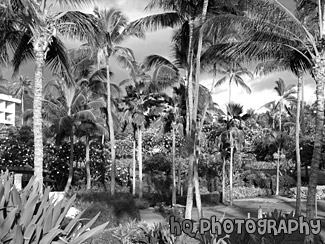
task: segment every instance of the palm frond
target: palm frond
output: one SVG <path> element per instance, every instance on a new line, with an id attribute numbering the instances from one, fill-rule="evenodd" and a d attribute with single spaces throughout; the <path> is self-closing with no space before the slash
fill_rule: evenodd
<path id="1" fill-rule="evenodd" d="M 32 44 L 30 35 L 27 34 L 27 33 L 22 35 L 16 48 L 13 55 L 12 64 L 14 73 L 13 76 L 15 76 L 19 71 L 19 67 L 26 62 L 34 59 L 33 45 Z"/>
<path id="2" fill-rule="evenodd" d="M 156 31 L 160 29 L 169 27 L 172 28 L 179 26 L 183 23 L 183 19 L 178 12 L 170 11 L 172 12 L 166 12 L 159 14 L 150 15 L 139 19 L 134 21 L 129 24 L 129 28 L 134 29 L 132 30 L 140 32 L 149 31 Z"/>
<path id="3" fill-rule="evenodd" d="M 54 17 L 56 20 L 58 27 L 58 32 L 62 35 L 69 38 L 74 39 L 78 39 L 82 41 L 90 42 L 97 39 L 97 38 L 101 33 L 97 20 L 93 15 L 84 13 L 79 11 L 68 11 L 63 13 L 60 13 Z"/>
<path id="4" fill-rule="evenodd" d="M 227 81 L 228 79 L 227 75 L 226 77 L 225 75 L 224 77 L 220 79 L 215 83 L 214 87 L 217 87 L 221 85 Z"/>

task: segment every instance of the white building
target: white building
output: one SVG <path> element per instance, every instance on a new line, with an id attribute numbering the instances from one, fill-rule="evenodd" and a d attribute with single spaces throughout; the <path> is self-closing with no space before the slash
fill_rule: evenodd
<path id="1" fill-rule="evenodd" d="M 11 125 L 15 125 L 16 105 L 21 103 L 21 100 L 19 99 L 13 98 L 12 96 L 3 94 L 0 94 L 0 124 Z"/>

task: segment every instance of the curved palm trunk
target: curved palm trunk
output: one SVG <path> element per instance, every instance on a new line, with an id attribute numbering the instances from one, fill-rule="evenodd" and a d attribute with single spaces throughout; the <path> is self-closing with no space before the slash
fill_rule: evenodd
<path id="1" fill-rule="evenodd" d="M 296 152 L 297 172 L 297 186 L 296 205 L 296 211 L 295 215 L 300 216 L 301 214 L 301 169 L 300 150 L 299 136 L 300 130 L 300 120 L 301 96 L 301 91 L 302 79 L 302 74 L 299 74 L 298 78 L 297 95 L 297 105 L 296 124 L 296 133 L 295 131 L 296 136 L 295 140 L 296 148 Z"/>
<path id="2" fill-rule="evenodd" d="M 187 61 L 188 59 L 188 72 L 187 76 L 188 82 L 188 91 L 187 89 L 188 95 L 188 106 L 187 108 L 189 112 L 188 111 L 189 126 L 186 127 L 188 128 L 187 135 L 191 132 L 193 116 L 193 84 L 192 80 L 193 70 L 193 48 L 192 46 L 193 38 L 194 20 L 190 20 L 189 23 L 189 47 Z"/>
<path id="3" fill-rule="evenodd" d="M 142 198 L 143 196 L 143 174 L 142 156 L 142 129 L 140 128 L 138 128 L 138 154 L 139 172 L 139 198 Z"/>
<path id="4" fill-rule="evenodd" d="M 325 76 L 325 57 L 321 57 L 323 58 L 319 60 L 316 60 L 316 64 L 314 70 L 315 79 L 316 83 L 316 99 L 317 105 L 316 124 L 316 128 L 314 144 L 313 155 L 309 175 L 309 180 L 307 200 L 306 212 L 306 216 L 307 222 L 315 218 L 315 201 L 317 181 L 318 178 L 319 164 L 321 160 L 321 152 L 323 135 L 324 117 L 324 85 L 323 80 Z M 314 236 L 310 235 L 305 237 L 309 243 L 313 243 L 313 237 Z"/>
<path id="5" fill-rule="evenodd" d="M 45 63 L 45 58 L 46 56 L 44 51 L 44 47 L 47 47 L 48 44 L 47 41 L 41 38 L 36 39 L 34 44 L 35 60 L 36 64 L 35 65 L 35 71 L 34 90 L 33 113 L 33 122 L 34 144 L 34 172 L 36 185 L 38 182 L 39 191 L 42 195 L 43 189 L 43 145 L 42 122 L 42 102 L 43 78 L 43 74 Z"/>
<path id="6" fill-rule="evenodd" d="M 173 124 L 172 131 L 172 183 L 173 181 L 172 190 L 172 205 L 173 207 L 176 203 L 176 174 L 175 157 L 175 140 L 176 142 L 175 127 L 176 125 Z"/>
<path id="7" fill-rule="evenodd" d="M 111 177 L 110 192 L 113 197 L 115 194 L 116 182 L 115 178 L 116 172 L 116 148 L 115 143 L 114 126 L 111 108 L 111 95 L 110 84 L 109 65 L 109 57 L 106 57 L 106 61 L 107 79 L 107 106 L 108 122 L 110 138 L 111 154 Z"/>
<path id="8" fill-rule="evenodd" d="M 188 158 L 189 162 L 188 171 L 188 182 L 187 197 L 185 215 L 185 219 L 191 219 L 191 215 L 193 206 L 193 183 L 194 185 L 193 178 L 194 177 L 193 170 L 194 162 L 195 158 L 194 153 L 194 147 L 193 143 L 195 142 L 195 137 L 193 138 L 194 135 L 192 121 L 193 123 L 193 84 L 192 80 L 193 66 L 193 49 L 192 44 L 193 40 L 193 36 L 194 20 L 189 20 L 189 40 L 188 63 L 189 66 L 188 71 L 188 97 L 187 101 L 188 119 L 189 125 L 187 128 L 186 135 L 188 139 L 188 144 L 193 144 L 188 146 L 188 154 L 189 152 Z"/>
<path id="9" fill-rule="evenodd" d="M 90 162 L 90 155 L 89 157 L 90 151 L 90 139 L 88 134 L 86 137 L 86 166 L 85 164 L 86 168 L 86 172 L 87 182 L 86 186 L 87 190 L 90 190 L 91 188 L 91 179 Z"/>
<path id="10" fill-rule="evenodd" d="M 73 177 L 73 165 L 74 149 L 74 138 L 73 134 L 71 135 L 70 136 L 70 149 L 69 166 L 69 171 L 68 180 L 64 190 L 64 192 L 68 192 L 71 186 L 72 181 Z"/>
<path id="11" fill-rule="evenodd" d="M 133 143 L 133 157 L 132 174 L 132 195 L 135 196 L 136 194 L 136 142 L 134 138 Z"/>
<path id="12" fill-rule="evenodd" d="M 200 130 L 196 134 L 196 140 L 198 143 L 194 142 L 195 149 L 196 153 L 195 152 L 194 173 L 194 182 L 196 198 L 196 203 L 198 214 L 200 220 L 203 216 L 203 212 L 202 208 L 200 191 L 199 182 L 198 170 L 199 156 L 199 150 L 197 150 L 197 147 L 200 147 L 199 142 L 200 132 L 201 127 L 196 125 L 198 124 L 196 123 L 197 119 L 198 104 L 199 96 L 200 77 L 201 69 L 201 57 L 203 38 L 203 33 L 202 28 L 199 33 L 199 39 L 196 60 L 195 89 L 193 114 L 193 118 L 196 132 L 198 130 Z M 209 0 L 204 0 L 202 14 L 201 23 L 205 22 L 208 5 Z M 202 123 L 202 127 L 204 120 L 205 114 L 203 114 Z"/>

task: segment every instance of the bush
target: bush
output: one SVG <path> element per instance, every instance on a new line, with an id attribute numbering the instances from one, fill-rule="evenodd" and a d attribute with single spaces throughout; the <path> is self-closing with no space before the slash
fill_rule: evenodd
<path id="1" fill-rule="evenodd" d="M 140 199 L 141 198 L 136 198 L 134 199 L 136 207 L 139 209 L 146 209 L 150 207 L 150 202 L 149 200 L 144 198 Z"/>
<path id="2" fill-rule="evenodd" d="M 296 185 L 296 181 L 291 176 L 287 175 L 283 175 L 279 177 L 279 186 L 280 194 L 285 194 L 289 192 L 291 187 L 292 187 Z M 274 193 L 276 190 L 276 175 L 274 175 L 271 177 L 272 183 L 272 189 Z"/>
<path id="3" fill-rule="evenodd" d="M 112 198 L 108 192 L 81 192 L 77 194 L 76 208 L 81 210 L 85 210 L 84 216 L 85 218 L 92 217 L 95 211 L 102 211 L 103 218 L 98 220 L 95 224 L 100 224 L 101 221 L 109 221 L 109 227 L 115 227 L 122 223 L 126 221 L 135 219 L 139 220 L 140 218 L 139 212 L 135 204 L 135 202 L 131 194 L 127 193 L 116 193 Z M 84 209 L 88 207 L 86 210 Z"/>
<path id="4" fill-rule="evenodd" d="M 321 200 L 325 199 L 325 186 L 317 186 L 316 191 L 316 195 L 317 199 Z M 307 199 L 308 189 L 308 187 L 301 187 L 301 198 L 303 199 Z M 295 187 L 291 188 L 290 187 L 290 192 L 289 196 L 292 198 L 296 198 L 297 188 Z"/>
<path id="5" fill-rule="evenodd" d="M 50 201 L 49 196 L 50 188 L 46 189 L 43 195 L 40 195 L 38 185 L 34 183 L 34 178 L 31 179 L 26 187 L 19 193 L 13 183 L 12 177 L 7 172 L 0 177 L 0 207 L 3 213 L 1 224 L 0 243 L 6 243 L 23 244 L 28 237 L 29 242 L 46 244 L 55 242 L 58 243 L 81 243 L 103 231 L 107 224 L 107 222 L 90 230 L 88 230 L 96 220 L 99 215 L 99 213 L 87 223 L 81 223 L 80 214 L 71 221 L 65 217 L 67 212 L 70 208 L 75 199 L 75 196 L 67 200 L 63 199 L 55 204 Z"/>
<path id="6" fill-rule="evenodd" d="M 254 172 L 256 173 L 247 174 L 245 180 L 248 181 L 248 185 L 250 186 L 254 186 L 260 188 L 266 188 L 271 189 L 272 184 L 271 177 L 270 175 L 266 174 L 263 172 Z"/>
<path id="7" fill-rule="evenodd" d="M 247 198 L 262 197 L 266 196 L 271 195 L 271 190 L 263 188 L 260 188 L 252 186 L 250 187 L 233 187 L 233 199 L 242 199 Z M 229 188 L 230 187 L 226 188 L 226 199 L 229 199 Z"/>

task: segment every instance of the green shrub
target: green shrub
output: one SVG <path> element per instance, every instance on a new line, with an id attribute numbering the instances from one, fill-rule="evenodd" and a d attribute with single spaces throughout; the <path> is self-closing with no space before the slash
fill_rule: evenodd
<path id="1" fill-rule="evenodd" d="M 134 199 L 136 207 L 139 209 L 146 209 L 150 207 L 150 202 L 149 200 L 144 198 L 140 199 L 141 198 L 136 198 Z"/>
<path id="2" fill-rule="evenodd" d="M 271 190 L 263 188 L 260 188 L 252 186 L 250 187 L 233 187 L 233 199 L 241 199 L 248 198 L 261 197 L 271 195 Z M 229 188 L 230 187 L 226 188 L 226 199 L 229 199 Z"/>
<path id="3" fill-rule="evenodd" d="M 50 187 L 46 189 L 42 196 L 39 192 L 38 184 L 35 184 L 34 177 L 29 181 L 27 186 L 19 193 L 14 186 L 12 177 L 7 172 L 0 177 L 0 209 L 4 212 L 0 216 L 1 220 L 0 235 L 0 242 L 6 244 L 21 244 L 26 243 L 26 239 L 30 239 L 29 243 L 43 243 L 45 244 L 54 242 L 59 244 L 72 243 L 76 244 L 81 243 L 103 231 L 107 224 L 107 222 L 90 230 L 86 230 L 91 227 L 98 217 L 99 213 L 87 223 L 82 223 L 80 218 L 83 212 L 71 220 L 65 218 L 66 214 L 75 200 L 75 196 L 67 200 L 64 199 L 55 203 L 55 206 L 49 198 Z"/>
<path id="4" fill-rule="evenodd" d="M 82 210 L 89 205 L 83 216 L 84 218 L 92 217 L 95 211 L 99 209 L 103 211 L 103 219 L 99 219 L 97 224 L 99 224 L 103 221 L 108 221 L 110 227 L 115 227 L 122 223 L 126 221 L 135 219 L 139 220 L 140 218 L 139 212 L 135 204 L 135 202 L 131 194 L 127 193 L 116 193 L 113 198 L 108 192 L 92 192 L 83 192 L 77 193 L 77 201 L 78 205 L 75 207 Z"/>
<path id="5" fill-rule="evenodd" d="M 281 194 L 285 194 L 289 192 L 291 187 L 295 186 L 296 185 L 296 181 L 291 176 L 287 175 L 281 175 L 279 178 L 279 186 L 280 192 Z M 274 193 L 276 190 L 276 175 L 274 175 L 271 177 L 272 183 L 272 189 Z"/>

